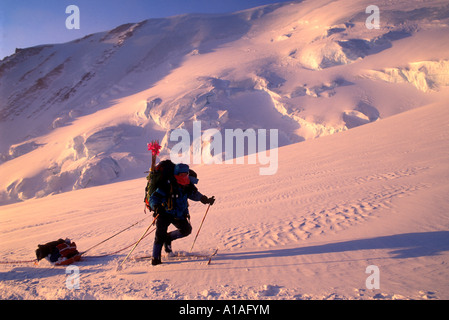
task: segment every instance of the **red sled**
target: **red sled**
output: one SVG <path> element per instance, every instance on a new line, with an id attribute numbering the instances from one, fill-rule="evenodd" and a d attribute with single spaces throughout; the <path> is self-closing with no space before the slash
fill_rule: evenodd
<path id="1" fill-rule="evenodd" d="M 62 260 L 63 261 L 57 261 L 55 264 L 55 266 L 64 266 L 69 265 L 75 262 L 80 261 L 81 257 L 81 254 L 78 254 L 70 258 Z"/>

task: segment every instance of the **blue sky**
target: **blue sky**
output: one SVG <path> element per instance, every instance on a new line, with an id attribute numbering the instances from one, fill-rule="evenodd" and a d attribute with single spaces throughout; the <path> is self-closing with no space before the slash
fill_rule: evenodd
<path id="1" fill-rule="evenodd" d="M 288 0 L 0 0 L 0 59 L 14 53 L 16 48 L 24 48 L 42 44 L 67 42 L 84 36 L 93 33 L 112 29 L 117 26 L 125 23 L 142 21 L 151 18 L 158 18 L 187 13 L 217 13 L 232 12 L 270 3 L 283 2 Z M 70 5 L 77 5 L 80 11 L 80 29 L 66 29 L 65 22 L 69 16 L 66 12 L 66 7 Z"/>

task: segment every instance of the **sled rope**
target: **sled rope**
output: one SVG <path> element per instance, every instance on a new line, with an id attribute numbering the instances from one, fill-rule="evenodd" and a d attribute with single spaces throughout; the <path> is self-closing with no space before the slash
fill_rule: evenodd
<path id="1" fill-rule="evenodd" d="M 121 249 L 110 253 L 92 256 L 87 256 L 84 258 L 100 258 L 110 256 L 121 252 L 127 249 L 128 249 L 137 243 L 137 241 L 129 245 L 124 248 Z M 33 263 L 37 265 L 38 261 L 37 259 L 33 259 L 35 260 L 17 261 L 0 261 L 0 264 L 20 264 Z M 156 230 L 154 229 L 150 231 L 140 240 L 142 240 L 146 238 L 152 233 Z M 86 251 L 82 253 L 80 254 L 83 255 Z"/>
<path id="2" fill-rule="evenodd" d="M 104 254 L 100 255 L 93 256 L 89 256 L 87 257 L 93 258 L 97 258 L 109 256 L 119 253 L 127 249 L 128 249 L 137 243 L 137 241 L 136 241 L 126 247 L 111 253 Z M 153 232 L 156 230 L 155 227 L 154 229 L 148 232 L 141 240 L 145 239 L 147 237 Z"/>
<path id="3" fill-rule="evenodd" d="M 96 244 L 85 251 L 79 254 L 82 255 L 83 255 L 92 249 L 104 243 L 109 240 L 130 229 L 136 225 L 140 223 L 146 219 L 146 216 L 145 218 L 139 221 L 124 229 L 97 244 Z"/>
<path id="4" fill-rule="evenodd" d="M 128 227 L 120 231 L 108 238 L 91 247 L 85 251 L 80 253 L 79 255 L 82 256 L 92 249 L 106 242 L 111 239 L 128 230 L 145 220 L 147 217 L 143 218 L 145 219 L 140 220 Z M 33 263 L 37 265 L 38 264 L 38 260 L 36 259 L 32 259 L 34 260 L 12 261 L 0 261 L 0 265 L 15 264 L 22 264 Z M 106 254 L 95 256 L 87 256 L 93 258 L 104 257 L 116 254 L 129 248 L 135 244 L 137 242 L 135 242 L 130 245 L 124 248 L 114 252 Z M 143 237 L 142 240 L 152 233 L 155 230 L 152 230 Z"/>
<path id="5" fill-rule="evenodd" d="M 18 264 L 33 263 L 37 264 L 37 259 L 33 259 L 35 260 L 19 261 L 0 261 L 0 264 Z"/>

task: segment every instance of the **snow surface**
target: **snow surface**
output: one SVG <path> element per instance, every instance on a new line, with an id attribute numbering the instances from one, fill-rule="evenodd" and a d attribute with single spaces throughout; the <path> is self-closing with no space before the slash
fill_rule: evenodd
<path id="1" fill-rule="evenodd" d="M 115 270 L 130 249 L 100 259 L 95 256 L 114 252 L 136 242 L 151 221 L 149 214 L 146 221 L 89 252 L 84 260 L 76 263 L 80 271 L 80 290 L 66 289 L 67 275 L 64 268 L 51 267 L 50 263 L 1 265 L 0 298 L 5 299 L 448 299 L 449 218 L 448 213 L 449 170 L 448 125 L 449 110 L 444 102 L 423 107 L 342 133 L 280 148 L 278 174 L 271 176 L 259 176 L 258 165 L 201 165 L 193 167 L 200 176 L 199 190 L 217 198 L 206 219 L 194 249 L 198 253 L 209 253 L 217 247 L 220 251 L 209 266 L 205 260 L 169 261 L 153 268 L 149 261 L 128 261 L 120 273 Z M 67 236 L 76 242 L 80 250 L 85 250 L 144 217 L 142 201 L 145 178 L 55 195 L 1 207 L 0 261 L 31 260 L 36 244 Z M 380 289 L 367 289 L 365 282 L 368 276 L 365 271 L 369 265 L 377 265 L 380 271 Z M 206 207 L 193 202 L 190 208 L 195 235 Z M 151 254 L 153 237 L 149 236 L 140 243 L 133 257 Z M 173 243 L 174 251 L 189 252 L 193 239 L 193 235 Z"/>
<path id="2" fill-rule="evenodd" d="M 145 144 L 155 138 L 163 142 L 165 158 L 170 150 L 169 133 L 177 127 L 191 130 L 193 120 L 202 121 L 202 129 L 279 129 L 278 171 L 272 176 L 259 175 L 260 164 L 200 164 L 193 167 L 200 177 L 199 190 L 215 199 L 193 251 L 203 254 L 220 250 L 209 266 L 204 260 L 170 261 L 153 268 L 149 261 L 128 261 L 121 272 L 115 270 L 130 249 L 115 253 L 136 241 L 152 220 L 148 213 L 146 221 L 89 252 L 77 265 L 80 271 L 80 289 L 66 288 L 67 272 L 44 261 L 35 266 L 31 263 L 0 264 L 0 299 L 448 299 L 449 201 L 449 140 L 448 7 L 446 1 L 394 1 L 381 5 L 381 29 L 369 31 L 365 26 L 367 1 L 308 1 L 266 6 L 226 15 L 186 15 L 134 23 L 62 45 L 48 45 L 22 50 L 0 62 L 1 152 L 0 262 L 32 260 L 37 245 L 63 237 L 72 238 L 82 252 L 143 218 L 143 195 L 150 156 Z M 207 207 L 191 202 L 193 235 L 172 243 L 176 252 L 187 253 Z M 366 267 L 376 265 L 380 272 L 380 289 L 368 289 Z M 138 245 L 133 257 L 151 254 L 152 235 Z"/>

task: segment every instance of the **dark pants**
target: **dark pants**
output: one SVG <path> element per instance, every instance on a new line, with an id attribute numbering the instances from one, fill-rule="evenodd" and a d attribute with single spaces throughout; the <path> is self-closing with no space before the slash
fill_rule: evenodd
<path id="1" fill-rule="evenodd" d="M 192 226 L 187 218 L 180 219 L 176 219 L 170 215 L 166 213 L 160 215 L 156 221 L 156 228 L 155 239 L 153 249 L 153 257 L 160 258 L 162 249 L 164 243 L 170 243 L 174 240 L 188 236 L 192 231 Z M 178 229 L 168 233 L 167 231 L 171 223 Z"/>

